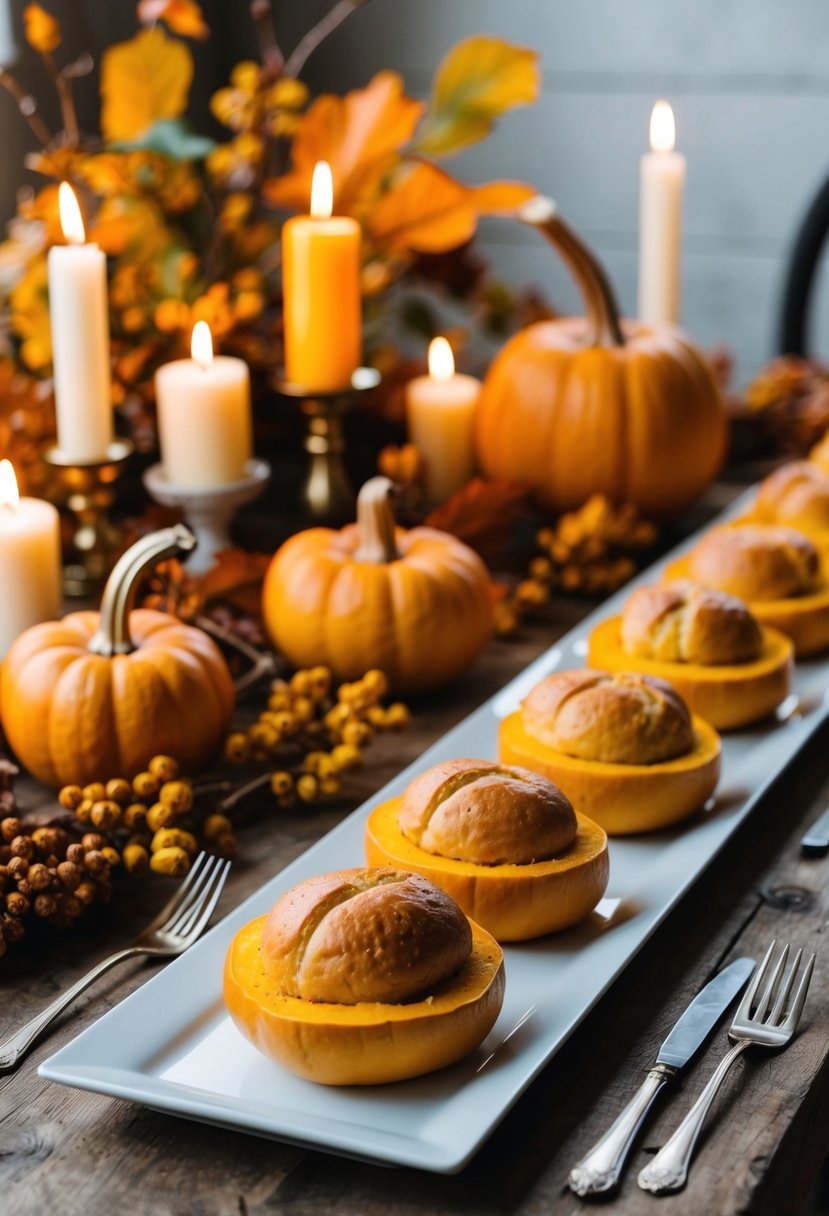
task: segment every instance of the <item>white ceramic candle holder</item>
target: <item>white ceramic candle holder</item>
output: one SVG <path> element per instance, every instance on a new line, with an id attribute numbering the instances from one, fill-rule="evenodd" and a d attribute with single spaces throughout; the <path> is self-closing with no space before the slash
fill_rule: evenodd
<path id="1" fill-rule="evenodd" d="M 267 461 L 256 458 L 246 462 L 246 476 L 234 482 L 206 488 L 189 488 L 168 482 L 163 464 L 152 465 L 143 475 L 144 485 L 151 497 L 162 506 L 180 508 L 197 539 L 197 547 L 186 563 L 188 572 L 198 575 L 206 573 L 213 566 L 217 554 L 233 546 L 229 529 L 232 520 L 238 510 L 257 498 L 263 491 L 270 477 L 271 467 Z"/>

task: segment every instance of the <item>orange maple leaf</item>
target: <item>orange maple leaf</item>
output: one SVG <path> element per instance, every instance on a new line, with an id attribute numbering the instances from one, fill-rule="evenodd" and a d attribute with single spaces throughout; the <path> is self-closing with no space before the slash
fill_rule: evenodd
<path id="1" fill-rule="evenodd" d="M 475 477 L 458 491 L 446 502 L 431 512 L 423 522 L 426 526 L 450 533 L 473 548 L 491 565 L 509 542 L 517 518 L 526 507 L 530 494 L 528 487 L 505 480 L 491 480 Z"/>
<path id="2" fill-rule="evenodd" d="M 158 20 L 163 20 L 171 31 L 182 36 L 199 40 L 206 40 L 211 32 L 205 20 L 199 4 L 194 0 L 139 0 L 137 11 L 138 21 L 148 26 Z"/>
<path id="3" fill-rule="evenodd" d="M 510 213 L 534 196 L 536 191 L 527 184 L 501 181 L 474 187 L 465 186 L 429 162 L 422 162 L 404 174 L 388 193 L 378 201 L 367 221 L 369 232 L 378 244 L 392 250 L 434 253 L 456 248 L 473 236 L 480 215 Z"/>
<path id="4" fill-rule="evenodd" d="M 316 99 L 302 118 L 292 144 L 292 170 L 283 177 L 272 179 L 264 184 L 265 197 L 274 205 L 294 210 L 308 210 L 313 169 L 318 160 L 326 160 L 331 166 L 334 185 L 334 204 L 336 214 L 353 214 L 373 199 L 383 174 L 398 161 L 401 149 L 411 140 L 424 109 L 423 103 L 404 96 L 402 78 L 392 70 L 377 73 L 365 89 L 351 91 L 343 97 L 326 94 Z"/>

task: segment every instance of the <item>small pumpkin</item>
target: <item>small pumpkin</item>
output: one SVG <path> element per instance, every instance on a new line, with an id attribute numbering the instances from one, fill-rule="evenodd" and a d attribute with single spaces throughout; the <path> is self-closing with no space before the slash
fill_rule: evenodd
<path id="1" fill-rule="evenodd" d="M 267 572 L 263 592 L 263 619 L 273 642 L 294 666 L 303 667 L 319 664 L 329 666 L 338 679 L 355 679 L 371 667 L 382 668 L 396 689 L 409 692 L 430 689 L 449 682 L 467 668 L 481 650 L 491 632 L 492 612 L 487 568 L 475 552 L 450 534 L 422 526 L 407 531 L 396 527 L 390 497 L 392 486 L 388 478 L 376 477 L 364 484 L 357 499 L 357 522 L 339 531 L 316 527 L 294 535 L 278 550 Z"/>
<path id="2" fill-rule="evenodd" d="M 574 508 L 596 492 L 619 502 L 631 502 L 649 515 L 673 515 L 688 506 L 714 478 L 726 452 L 727 424 L 721 396 L 709 364 L 686 335 L 672 325 L 649 325 L 620 319 L 612 287 L 598 260 L 560 217 L 552 200 L 537 196 L 519 214 L 523 222 L 543 232 L 567 264 L 584 296 L 586 317 L 539 321 L 515 335 L 492 362 L 476 410 L 476 443 L 481 466 L 489 477 L 506 479 L 533 487 L 543 507 L 556 511 Z"/>
<path id="3" fill-rule="evenodd" d="M 202 769 L 223 740 L 235 705 L 233 683 L 221 652 L 207 634 L 163 612 L 131 608 L 138 583 L 145 570 L 167 556 L 196 546 L 192 532 L 180 525 L 144 536 L 118 560 L 104 589 L 100 612 L 84 611 L 27 629 L 14 643 L 5 660 L 0 699 L 0 716 L 7 740 L 24 766 L 37 778 L 56 789 L 67 783 L 85 784 L 112 773 L 129 778 L 145 768 L 154 753 L 174 753 L 186 772 Z"/>

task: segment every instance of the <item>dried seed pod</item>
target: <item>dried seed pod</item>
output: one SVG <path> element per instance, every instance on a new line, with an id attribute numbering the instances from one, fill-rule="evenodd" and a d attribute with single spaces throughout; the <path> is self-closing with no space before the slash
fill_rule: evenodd
<path id="1" fill-rule="evenodd" d="M 151 869 L 157 873 L 177 877 L 181 876 L 187 873 L 190 863 L 189 855 L 184 849 L 176 847 L 164 848 L 153 854 L 150 860 Z"/>

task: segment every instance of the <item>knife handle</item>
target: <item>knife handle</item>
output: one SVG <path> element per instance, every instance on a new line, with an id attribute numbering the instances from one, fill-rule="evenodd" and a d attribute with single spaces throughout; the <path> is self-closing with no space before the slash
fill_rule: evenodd
<path id="1" fill-rule="evenodd" d="M 658 1064 L 648 1072 L 642 1085 L 608 1130 L 585 1156 L 570 1171 L 568 1182 L 571 1190 L 581 1196 L 609 1191 L 617 1185 L 626 1158 L 634 1140 L 651 1105 L 664 1085 L 676 1075 L 676 1070 L 666 1065 Z"/>

